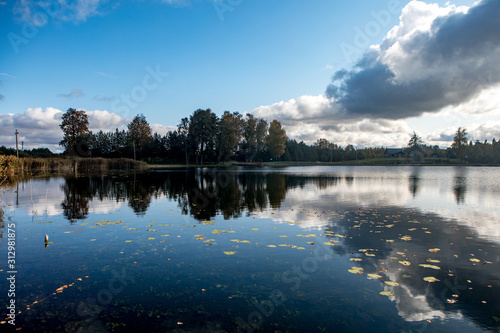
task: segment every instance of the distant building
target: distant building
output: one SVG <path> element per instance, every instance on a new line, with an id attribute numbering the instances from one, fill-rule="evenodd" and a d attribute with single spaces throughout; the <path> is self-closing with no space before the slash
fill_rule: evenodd
<path id="1" fill-rule="evenodd" d="M 386 148 L 384 156 L 386 158 L 398 158 L 405 157 L 406 154 L 402 148 Z"/>
<path id="2" fill-rule="evenodd" d="M 409 152 L 408 157 L 411 158 L 424 158 L 424 156 L 423 152 L 417 149 L 413 149 L 413 150 Z"/>

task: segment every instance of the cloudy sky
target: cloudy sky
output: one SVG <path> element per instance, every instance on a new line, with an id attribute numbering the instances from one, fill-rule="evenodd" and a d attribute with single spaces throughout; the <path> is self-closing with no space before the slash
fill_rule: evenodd
<path id="1" fill-rule="evenodd" d="M 496 0 L 409 1 L 405 0 L 359 0 L 354 2 L 323 0 L 147 0 L 123 1 L 89 0 L 45 1 L 17 0 L 0 2 L 0 145 L 14 146 L 16 128 L 27 148 L 46 147 L 56 151 L 63 134 L 58 127 L 62 113 L 71 107 L 85 110 L 89 113 L 91 130 L 124 128 L 135 114 L 143 113 L 156 131 L 163 134 L 198 108 L 210 108 L 220 116 L 225 110 L 251 113 L 269 120 L 280 119 L 291 138 L 311 143 L 322 137 L 341 145 L 401 147 L 406 145 L 413 131 L 423 137 L 426 144 L 448 147 L 458 126 L 466 127 L 472 140 L 500 139 L 500 2 Z"/>

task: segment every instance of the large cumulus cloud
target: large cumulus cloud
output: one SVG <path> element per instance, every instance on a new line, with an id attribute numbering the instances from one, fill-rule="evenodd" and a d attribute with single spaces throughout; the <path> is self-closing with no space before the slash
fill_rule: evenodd
<path id="1" fill-rule="evenodd" d="M 412 1 L 403 10 L 400 20 L 400 24 L 392 29 L 381 44 L 370 48 L 352 70 L 340 70 L 334 75 L 332 84 L 327 88 L 327 96 L 335 99 L 337 110 L 346 116 L 357 117 L 400 119 L 419 116 L 425 112 L 437 112 L 448 106 L 456 106 L 471 99 L 483 90 L 496 85 L 500 82 L 500 33 L 500 2 L 496 0 L 484 0 L 469 9 L 450 5 L 445 8 L 426 4 L 420 1 Z"/>
<path id="2" fill-rule="evenodd" d="M 411 1 L 402 10 L 399 23 L 388 32 L 381 44 L 370 46 L 353 68 L 339 70 L 333 75 L 331 84 L 327 87 L 325 95 L 305 96 L 257 108 L 252 111 L 255 115 L 271 120 L 278 119 L 285 125 L 288 133 L 291 137 L 311 143 L 322 137 L 341 144 L 352 144 L 362 146 L 402 146 L 406 145 L 414 129 L 409 126 L 412 120 L 422 116 L 431 121 L 437 116 L 443 118 L 445 113 L 463 120 L 473 118 L 473 122 L 454 124 L 452 128 L 449 121 L 438 131 L 433 130 L 421 134 L 427 143 L 448 147 L 458 126 L 468 126 L 472 137 L 484 140 L 486 134 L 497 135 L 493 127 L 487 124 L 492 118 L 497 119 L 500 87 L 500 2 L 496 0 L 483 0 L 470 7 L 448 4 L 444 7 L 419 1 Z M 482 128 L 486 133 L 478 133 Z"/>

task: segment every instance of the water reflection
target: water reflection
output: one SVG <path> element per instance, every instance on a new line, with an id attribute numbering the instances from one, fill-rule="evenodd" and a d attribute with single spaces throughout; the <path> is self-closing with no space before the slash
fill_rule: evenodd
<path id="1" fill-rule="evenodd" d="M 331 248 L 338 257 L 362 259 L 351 264 L 361 266 L 367 274 L 377 274 L 382 276 L 380 287 L 395 294 L 391 297 L 399 316 L 407 322 L 423 322 L 421 328 L 425 328 L 426 320 L 464 318 L 483 329 L 498 330 L 500 326 L 500 272 L 499 268 L 500 220 L 500 185 L 494 169 L 434 168 L 341 168 L 319 169 L 313 172 L 290 168 L 281 170 L 263 169 L 248 171 L 205 169 L 182 171 L 162 171 L 113 175 L 55 178 L 35 180 L 21 184 L 19 192 L 7 197 L 8 204 L 14 204 L 18 199 L 20 207 L 28 207 L 31 212 L 44 212 L 48 215 L 62 215 L 71 222 L 88 218 L 95 212 L 109 213 L 117 207 L 122 207 L 141 217 L 146 216 L 155 202 L 174 201 L 182 214 L 189 215 L 199 221 L 238 218 L 251 215 L 257 218 L 270 219 L 277 225 L 289 223 L 298 230 L 291 231 L 288 240 L 300 233 L 316 232 L 320 236 L 314 241 L 320 244 L 328 240 L 337 241 Z M 324 280 L 331 282 L 334 275 L 338 276 L 338 268 L 332 266 Z M 430 275 L 440 280 L 432 283 L 423 280 Z M 169 251 L 175 252 L 178 247 L 169 245 Z M 387 285 L 383 281 L 391 281 L 398 286 Z M 269 260 L 261 256 L 255 262 Z M 207 254 L 205 247 L 198 253 Z M 119 238 L 121 250 L 124 239 Z M 264 232 L 253 234 L 265 237 Z M 184 241 L 184 236 L 174 241 Z"/>
<path id="2" fill-rule="evenodd" d="M 419 184 L 420 180 L 419 175 L 421 168 L 417 167 L 414 167 L 411 174 L 409 177 L 409 190 L 413 197 L 416 197 L 417 194 L 419 189 Z"/>
<path id="3" fill-rule="evenodd" d="M 466 168 L 461 167 L 457 167 L 455 171 L 454 181 L 453 188 L 453 192 L 455 196 L 457 204 L 464 204 L 465 202 L 465 196 L 467 189 L 467 187 Z"/>

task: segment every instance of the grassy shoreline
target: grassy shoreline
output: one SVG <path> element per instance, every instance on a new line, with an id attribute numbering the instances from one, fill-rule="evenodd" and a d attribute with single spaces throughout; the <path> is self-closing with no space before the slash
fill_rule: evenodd
<path id="1" fill-rule="evenodd" d="M 148 168 L 147 163 L 140 161 L 136 161 L 129 159 L 79 158 L 19 158 L 12 156 L 6 156 L 2 155 L 0 158 L 0 178 L 41 173 L 87 173 L 92 172 L 115 171 L 144 170 Z"/>
<path id="2" fill-rule="evenodd" d="M 498 167 L 498 164 L 469 164 L 462 162 L 458 159 L 438 159 L 428 158 L 422 161 L 418 161 L 401 158 L 376 158 L 374 159 L 370 159 L 334 162 L 287 162 L 289 161 L 267 162 L 261 163 L 261 167 L 279 167 L 302 166 L 485 166 Z M 205 165 L 183 164 L 154 164 L 148 165 L 148 169 L 169 169 L 192 168 L 208 168 L 219 167 L 230 168 L 243 166 L 254 167 L 259 167 L 257 163 L 247 162 L 229 162 L 227 163 L 222 163 Z"/>

